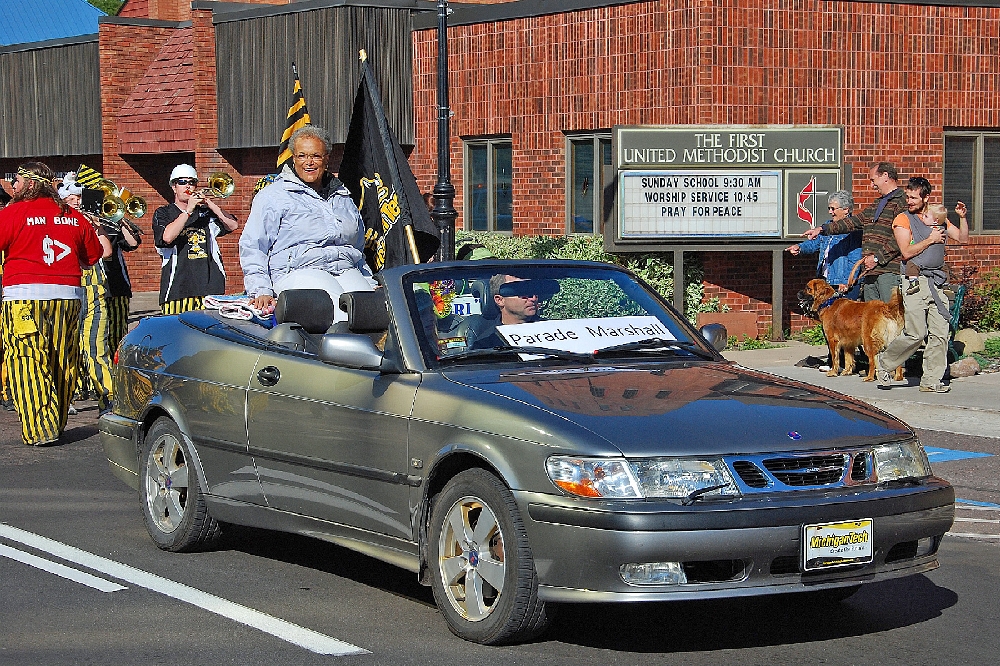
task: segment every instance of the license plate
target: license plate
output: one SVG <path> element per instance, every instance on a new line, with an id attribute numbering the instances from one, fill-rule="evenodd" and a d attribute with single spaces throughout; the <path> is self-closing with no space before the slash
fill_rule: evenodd
<path id="1" fill-rule="evenodd" d="M 804 526 L 803 570 L 808 571 L 869 563 L 873 560 L 873 519 L 861 520 L 809 525 Z"/>

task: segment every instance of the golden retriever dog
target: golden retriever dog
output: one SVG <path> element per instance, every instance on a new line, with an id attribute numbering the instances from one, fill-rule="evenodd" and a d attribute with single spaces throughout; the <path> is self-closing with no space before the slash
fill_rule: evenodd
<path id="1" fill-rule="evenodd" d="M 901 332 L 904 326 L 902 293 L 896 289 L 890 302 L 875 301 L 861 302 L 839 297 L 835 288 L 822 278 L 809 280 L 804 290 L 798 293 L 799 305 L 805 313 L 821 322 L 831 355 L 831 367 L 826 376 L 847 375 L 854 374 L 855 366 L 854 353 L 859 346 L 863 349 L 869 360 L 868 374 L 862 381 L 874 381 L 876 377 L 876 354 L 884 350 L 887 344 Z M 898 381 L 903 379 L 903 367 L 897 367 L 894 378 Z M 843 370 L 841 370 L 840 353 L 844 354 Z"/>

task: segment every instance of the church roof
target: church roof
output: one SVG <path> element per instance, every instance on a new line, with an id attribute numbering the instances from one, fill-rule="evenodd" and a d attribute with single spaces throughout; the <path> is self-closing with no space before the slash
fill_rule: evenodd
<path id="1" fill-rule="evenodd" d="M 98 33 L 98 18 L 106 14 L 84 0 L 19 0 L 15 5 L 8 5 L 0 24 L 0 46 L 29 43 Z"/>

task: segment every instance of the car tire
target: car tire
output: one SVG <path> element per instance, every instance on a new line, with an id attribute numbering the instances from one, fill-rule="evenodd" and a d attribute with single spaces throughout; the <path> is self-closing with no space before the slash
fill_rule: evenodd
<path id="1" fill-rule="evenodd" d="M 141 463 L 140 499 L 148 532 L 159 548 L 174 552 L 187 552 L 207 549 L 216 543 L 221 535 L 221 525 L 211 517 L 204 499 L 188 445 L 176 424 L 168 417 L 160 417 L 150 429 L 144 438 Z"/>
<path id="2" fill-rule="evenodd" d="M 551 608 L 539 599 L 537 576 L 525 529 L 512 494 L 496 476 L 482 469 L 471 469 L 456 475 L 434 499 L 429 533 L 433 592 L 437 604 L 453 633 L 464 639 L 487 645 L 521 642 L 533 638 L 545 630 L 551 619 Z"/>

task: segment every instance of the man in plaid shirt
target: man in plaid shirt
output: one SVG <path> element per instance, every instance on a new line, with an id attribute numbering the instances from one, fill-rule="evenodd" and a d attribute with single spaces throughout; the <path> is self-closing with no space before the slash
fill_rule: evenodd
<path id="1" fill-rule="evenodd" d="M 892 230 L 892 222 L 898 214 L 907 212 L 906 197 L 898 182 L 899 176 L 895 167 L 889 162 L 880 162 L 870 169 L 869 175 L 872 187 L 878 190 L 880 197 L 871 205 L 858 213 L 839 221 L 832 220 L 821 226 L 807 231 L 805 236 L 812 240 L 821 234 L 826 235 L 844 234 L 859 229 L 863 230 L 862 244 L 864 264 L 864 273 L 861 279 L 863 301 L 878 300 L 889 301 L 895 288 L 900 286 L 900 251 Z"/>

